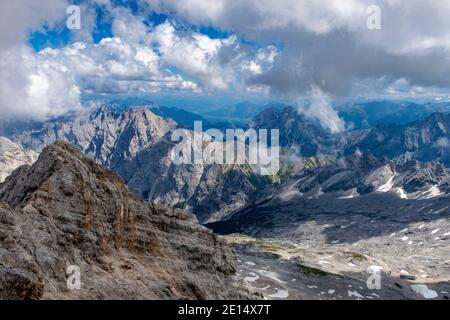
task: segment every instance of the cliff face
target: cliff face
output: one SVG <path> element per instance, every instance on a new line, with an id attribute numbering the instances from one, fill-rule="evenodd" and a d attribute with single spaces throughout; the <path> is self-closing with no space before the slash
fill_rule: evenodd
<path id="1" fill-rule="evenodd" d="M 118 176 L 100 166 L 69 144 L 58 142 L 46 148 L 33 166 L 22 166 L 12 173 L 0 187 L 0 275 L 0 299 L 44 298 L 110 299 L 239 299 L 251 296 L 235 274 L 235 257 L 233 251 L 222 239 L 198 224 L 194 216 L 181 210 L 167 209 L 161 206 L 143 202 L 132 195 Z M 67 288 L 67 268 L 71 265 L 79 266 L 81 274 L 81 290 L 71 290 Z"/>
<path id="2" fill-rule="evenodd" d="M 0 137 L 0 183 L 4 181 L 8 175 L 12 173 L 15 169 L 21 165 L 26 164 L 32 164 L 37 158 L 37 154 L 33 151 L 28 150 L 24 150 L 21 146 L 15 143 L 4 137 Z"/>
<path id="3" fill-rule="evenodd" d="M 174 165 L 171 154 L 176 142 L 171 141 L 172 131 L 179 127 L 173 120 L 159 117 L 145 107 L 122 110 L 106 107 L 88 109 L 81 113 L 70 114 L 43 124 L 38 128 L 15 135 L 13 140 L 26 148 L 40 152 L 48 145 L 57 141 L 65 141 L 76 145 L 84 153 L 99 163 L 118 173 L 130 189 L 145 200 L 159 203 L 171 207 L 183 208 L 195 213 L 202 223 L 213 216 L 216 218 L 225 216 L 251 201 L 252 193 L 257 189 L 270 183 L 240 167 L 228 168 L 217 165 L 196 164 Z M 193 131 L 186 130 L 186 135 L 192 139 Z M 25 163 L 21 162 L 9 170 L 8 174 L 19 165 Z"/>

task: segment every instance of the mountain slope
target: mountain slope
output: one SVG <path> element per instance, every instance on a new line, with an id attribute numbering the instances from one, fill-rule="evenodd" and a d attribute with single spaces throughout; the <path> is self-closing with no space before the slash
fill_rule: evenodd
<path id="1" fill-rule="evenodd" d="M 280 134 L 280 146 L 290 149 L 298 155 L 306 157 L 316 156 L 322 154 L 334 154 L 336 151 L 334 147 L 337 143 L 338 135 L 333 135 L 316 123 L 307 119 L 291 106 L 283 109 L 277 109 L 273 108 L 263 111 L 250 121 L 249 126 L 256 129 L 278 129 Z"/>
<path id="2" fill-rule="evenodd" d="M 182 208 L 194 212 L 201 222 L 208 220 L 213 217 L 217 219 L 225 216 L 240 208 L 253 199 L 255 193 L 260 189 L 273 182 L 271 177 L 260 176 L 245 165 L 232 166 L 213 164 L 175 164 L 172 160 L 171 156 L 175 143 L 170 141 L 170 133 L 155 145 L 140 151 L 133 160 L 124 162 L 120 167 L 115 168 L 124 179 L 131 190 L 146 200 L 153 201 L 172 207 Z M 192 139 L 192 132 L 186 130 L 186 136 Z"/>
<path id="3" fill-rule="evenodd" d="M 382 124 L 393 124 L 402 125 L 416 121 L 422 120 L 430 115 L 434 112 L 433 107 L 425 104 L 419 104 L 410 102 L 394 101 L 374 101 L 370 102 L 338 106 L 339 115 L 346 123 L 350 125 L 355 129 L 373 127 Z"/>
<path id="4" fill-rule="evenodd" d="M 73 115 L 44 125 L 42 129 L 21 134 L 15 139 L 27 147 L 39 150 L 49 143 L 60 139 L 76 144 L 85 153 L 100 163 L 115 171 L 123 178 L 130 189 L 145 200 L 157 202 L 171 207 L 182 208 L 194 212 L 201 222 L 218 220 L 228 217 L 245 206 L 253 203 L 266 193 L 265 189 L 281 182 L 298 173 L 309 161 L 318 162 L 313 167 L 330 163 L 329 159 L 338 158 L 343 154 L 353 154 L 362 151 L 366 154 L 373 154 L 380 158 L 386 157 L 393 159 L 398 163 L 404 163 L 411 159 L 417 159 L 427 162 L 437 160 L 450 165 L 450 135 L 447 130 L 450 126 L 450 115 L 437 113 L 422 121 L 403 126 L 389 124 L 366 130 L 361 130 L 334 135 L 321 128 L 318 124 L 307 119 L 292 108 L 266 110 L 255 118 L 249 125 L 255 128 L 280 129 L 280 141 L 282 148 L 281 171 L 275 177 L 260 177 L 245 166 L 230 166 L 198 164 L 194 165 L 176 165 L 172 162 L 171 153 L 175 145 L 170 138 L 173 131 L 178 126 L 175 122 L 156 116 L 146 108 L 130 109 L 123 111 L 113 111 L 103 107 L 77 116 Z M 363 172 L 356 171 L 352 174 L 348 174 L 347 184 L 353 184 Z M 292 168 L 291 163 L 300 163 L 297 168 Z M 361 184 L 351 188 L 364 188 Z"/>
<path id="5" fill-rule="evenodd" d="M 197 114 L 178 108 L 161 106 L 157 105 L 150 106 L 150 111 L 155 114 L 163 118 L 169 118 L 173 120 L 177 123 L 188 129 L 193 130 L 195 121 L 200 121 L 203 123 L 203 127 L 207 129 L 214 126 L 201 116 Z"/>
<path id="6" fill-rule="evenodd" d="M 131 194 L 118 176 L 100 166 L 67 143 L 59 142 L 44 149 L 36 163 L 32 167 L 23 166 L 16 170 L 0 187 L 0 243 L 0 299 L 41 298 L 45 299 L 64 298 L 89 299 L 237 299 L 250 296 L 235 274 L 235 260 L 233 251 L 222 240 L 207 229 L 197 224 L 194 216 L 181 210 L 167 209 L 159 205 L 144 203 Z M 82 285 L 80 290 L 68 290 L 66 286 L 66 268 L 70 265 L 76 265 L 80 267 Z"/>
<path id="7" fill-rule="evenodd" d="M 33 151 L 25 150 L 19 145 L 15 143 L 4 137 L 0 137 L 0 183 L 4 181 L 6 177 L 14 171 L 18 167 L 22 165 L 29 165 L 33 163 L 37 158 L 37 154 Z"/>
<path id="8" fill-rule="evenodd" d="M 162 118 L 157 116 L 144 107 L 122 111 L 114 111 L 105 106 L 94 109 L 90 109 L 80 114 L 71 114 L 56 120 L 44 123 L 40 129 L 26 132 L 13 137 L 14 141 L 29 149 L 40 151 L 48 145 L 56 141 L 65 141 L 78 145 L 83 152 L 103 164 L 113 168 L 115 164 L 132 158 L 141 150 L 157 142 L 169 131 L 176 127 L 176 123 L 171 120 Z"/>
<path id="9" fill-rule="evenodd" d="M 385 156 L 392 159 L 403 157 L 414 159 L 424 162 L 437 160 L 442 162 L 448 166 L 450 165 L 450 113 L 434 113 L 425 119 L 405 125 L 381 125 L 375 128 L 361 132 L 357 131 L 349 134 L 345 151 L 347 153 L 351 153 L 358 149 L 364 152 L 373 154 L 376 156 Z"/>
<path id="10" fill-rule="evenodd" d="M 407 211 L 417 219 L 421 216 L 420 212 L 426 208 L 429 213 L 435 212 L 445 214 L 449 212 L 448 200 L 450 196 L 450 171 L 438 163 L 422 163 L 413 160 L 403 164 L 398 164 L 386 158 L 376 158 L 370 155 L 354 155 L 328 165 L 307 169 L 293 176 L 282 184 L 267 190 L 264 198 L 234 214 L 231 218 L 224 221 L 208 224 L 218 231 L 225 232 L 251 232 L 258 230 L 267 236 L 280 235 L 289 236 L 281 226 L 287 227 L 297 219 L 314 219 L 315 214 L 333 213 L 333 215 L 340 215 L 360 213 L 370 215 L 377 219 L 377 215 L 384 216 L 388 213 L 395 212 L 395 216 L 403 214 Z M 434 219 L 433 215 L 427 219 Z"/>
<path id="11" fill-rule="evenodd" d="M 437 196 L 449 192 L 450 172 L 439 163 L 422 163 L 412 160 L 402 164 L 398 164 L 386 158 L 376 158 L 368 154 L 357 154 L 341 159 L 334 164 L 305 170 L 296 175 L 292 176 L 287 184 L 291 188 L 297 189 L 300 193 L 314 197 L 328 193 L 342 193 L 341 197 L 350 198 L 375 192 L 392 192 L 403 198 L 421 198 Z"/>
<path id="12" fill-rule="evenodd" d="M 171 135 L 177 124 L 171 120 L 159 117 L 146 108 L 130 109 L 124 111 L 102 108 L 89 110 L 80 115 L 72 115 L 44 124 L 41 129 L 24 133 L 15 137 L 15 141 L 35 150 L 40 150 L 50 143 L 60 140 L 67 141 L 76 145 L 87 155 L 116 172 L 123 178 L 130 189 L 145 200 L 157 202 L 172 207 L 182 208 L 193 211 L 202 222 L 214 215 L 220 217 L 236 210 L 251 200 L 253 192 L 271 183 L 270 179 L 261 178 L 244 167 L 238 166 L 229 167 L 217 165 L 191 164 L 175 165 L 170 157 L 175 144 L 171 139 Z M 189 136 L 193 131 L 186 130 Z"/>
<path id="13" fill-rule="evenodd" d="M 450 230 L 450 172 L 439 164 L 434 163 L 424 164 L 412 161 L 399 165 L 391 160 L 369 156 L 355 155 L 349 158 L 339 160 L 336 164 L 304 171 L 283 184 L 272 189 L 265 197 L 237 212 L 228 219 L 205 225 L 221 234 L 225 234 L 236 243 L 243 276 L 255 278 L 252 285 L 267 297 L 320 299 L 362 299 L 424 299 L 413 291 L 414 287 L 421 286 L 435 292 L 435 298 L 448 299 L 450 272 L 450 252 L 449 248 Z M 370 268 L 381 269 L 381 288 L 375 293 L 366 286 Z M 411 278 L 404 280 L 405 274 Z"/>
<path id="14" fill-rule="evenodd" d="M 309 157 L 321 155 L 332 155 L 337 157 L 354 154 L 359 151 L 379 157 L 386 157 L 393 160 L 403 162 L 413 159 L 423 162 L 439 161 L 450 167 L 450 113 L 435 112 L 429 115 L 425 119 L 406 124 L 382 123 L 373 128 L 350 131 L 332 135 L 322 128 L 319 124 L 307 119 L 293 108 L 289 107 L 284 109 L 268 109 L 257 116 L 249 123 L 252 128 L 280 129 L 280 145 L 297 155 Z M 402 106 L 407 110 L 411 109 L 415 110 L 415 104 L 406 104 Z M 375 115 L 377 110 L 371 110 L 377 106 L 373 106 L 369 108 Z M 415 118 L 410 111 L 404 111 Z M 366 117 L 356 115 L 358 119 Z M 381 110 L 381 116 L 386 112 Z M 405 122 L 407 117 L 402 117 Z"/>

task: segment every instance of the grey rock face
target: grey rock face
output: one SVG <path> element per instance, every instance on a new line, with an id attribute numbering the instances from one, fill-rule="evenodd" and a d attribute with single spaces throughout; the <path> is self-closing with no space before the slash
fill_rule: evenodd
<path id="1" fill-rule="evenodd" d="M 6 177 L 14 171 L 18 167 L 22 165 L 31 165 L 37 158 L 37 153 L 31 150 L 26 150 L 19 145 L 15 143 L 4 137 L 0 137 L 0 183 L 4 181 Z"/>
<path id="2" fill-rule="evenodd" d="M 308 169 L 301 172 L 297 175 L 292 176 L 288 182 L 278 188 L 280 190 L 285 190 L 288 185 L 291 191 L 295 187 L 300 193 L 315 196 L 325 193 L 340 192 L 343 197 L 354 197 L 375 192 L 391 192 L 405 198 L 430 198 L 449 192 L 448 185 L 450 177 L 450 172 L 437 162 L 421 163 L 415 160 L 411 160 L 403 164 L 399 164 L 386 158 L 379 158 L 366 154 L 357 154 L 338 160 L 335 164 Z"/>
<path id="3" fill-rule="evenodd" d="M 173 121 L 156 116 L 145 107 L 134 109 L 130 109 L 124 112 L 116 112 L 106 107 L 88 110 L 80 114 L 71 114 L 51 122 L 45 123 L 41 129 L 23 133 L 14 137 L 13 140 L 25 147 L 39 152 L 48 145 L 57 141 L 66 141 L 79 146 L 82 151 L 98 162 L 111 167 L 116 163 L 131 159 L 141 150 L 156 143 L 169 131 L 177 127 Z"/>
<path id="4" fill-rule="evenodd" d="M 194 212 L 200 220 L 205 221 L 213 216 L 217 218 L 231 213 L 250 201 L 255 190 L 260 189 L 271 182 L 257 176 L 247 168 L 238 166 L 230 167 L 215 165 L 175 165 L 172 160 L 171 153 L 175 145 L 171 140 L 171 135 L 177 124 L 171 120 L 157 116 L 144 107 L 125 111 L 114 111 L 105 107 L 90 110 L 83 114 L 72 115 L 44 124 L 42 129 L 23 133 L 14 137 L 16 141 L 29 148 L 40 151 L 47 145 L 56 141 L 65 141 L 75 144 L 88 156 L 118 173 L 125 181 L 129 188 L 144 199 L 172 207 L 182 208 Z M 191 131 L 187 130 L 188 134 L 192 135 Z"/>
<path id="5" fill-rule="evenodd" d="M 32 166 L 21 166 L 0 187 L 0 289 L 0 299 L 52 299 L 56 298 L 93 299 L 238 299 L 250 297 L 249 292 L 235 275 L 235 257 L 231 248 L 219 237 L 197 223 L 195 216 L 184 211 L 142 202 L 129 192 L 119 176 L 105 169 L 67 143 L 58 142 L 43 150 L 37 162 Z M 81 273 L 81 290 L 69 290 L 66 285 L 66 269 L 70 264 L 79 266 Z"/>
<path id="6" fill-rule="evenodd" d="M 201 222 L 214 218 L 217 219 L 239 209 L 256 197 L 257 190 L 264 187 L 272 182 L 270 178 L 258 176 L 245 166 L 236 166 L 231 168 L 226 166 L 213 164 L 178 165 L 173 163 L 171 153 L 175 144 L 170 142 L 169 134 L 157 144 L 138 153 L 135 159 L 121 164 L 116 170 L 125 180 L 131 190 L 148 201 L 154 201 L 172 207 L 182 208 L 194 212 Z"/>
<path id="7" fill-rule="evenodd" d="M 285 163 L 282 156 L 282 168 L 278 175 L 270 178 L 256 175 L 246 166 L 194 165 L 174 165 L 170 155 L 175 144 L 169 140 L 177 125 L 172 121 L 156 116 L 146 108 L 113 111 L 104 107 L 88 111 L 81 115 L 71 115 L 43 125 L 43 129 L 27 132 L 15 137 L 16 141 L 28 148 L 40 150 L 49 143 L 59 140 L 70 141 L 95 160 L 118 173 L 132 191 L 144 199 L 172 207 L 193 211 L 202 222 L 210 222 L 227 218 L 244 206 L 253 204 L 278 183 L 296 175 L 301 170 Z M 438 160 L 445 161 L 447 152 L 446 133 L 450 118 L 445 114 L 436 114 L 420 122 L 405 126 L 388 125 L 372 129 L 332 135 L 317 124 L 306 119 L 293 108 L 266 110 L 253 119 L 250 125 L 255 128 L 280 129 L 281 145 L 291 153 L 304 157 L 320 155 L 324 159 L 340 158 L 344 154 L 352 154 L 359 150 L 365 153 L 373 153 L 379 157 L 373 159 L 365 155 L 362 159 L 349 157 L 341 165 L 325 168 L 319 172 L 306 172 L 295 179 L 303 181 L 299 192 L 315 192 L 344 191 L 349 193 L 344 196 L 368 193 L 380 189 L 419 196 L 420 192 L 431 195 L 440 193 L 446 186 L 435 164 L 414 169 L 414 164 L 409 163 L 411 159 Z M 319 160 L 313 167 L 322 167 L 330 161 Z M 301 161 L 300 169 L 310 162 L 309 157 Z M 412 165 L 409 174 L 402 171 L 405 165 Z M 383 159 L 385 155 L 395 161 Z"/>
<path id="8" fill-rule="evenodd" d="M 238 232 L 245 230 L 247 225 L 251 225 L 256 229 L 265 229 L 265 222 L 259 225 L 254 215 L 263 217 L 265 212 L 269 220 L 276 217 L 280 212 L 279 221 L 272 220 L 275 225 L 289 224 L 290 218 L 283 217 L 282 212 L 292 213 L 297 212 L 302 218 L 322 212 L 339 212 L 345 216 L 345 210 L 352 212 L 378 212 L 383 215 L 384 210 L 392 211 L 396 205 L 400 205 L 405 200 L 415 205 L 407 210 L 423 210 L 421 204 L 426 202 L 440 204 L 444 203 L 448 200 L 450 193 L 449 187 L 450 171 L 438 163 L 423 163 L 413 160 L 400 165 L 386 158 L 376 158 L 370 155 L 358 154 L 341 159 L 332 164 L 306 169 L 291 177 L 283 183 L 266 189 L 263 197 L 257 202 L 241 210 L 228 220 L 210 224 L 212 226 L 224 226 L 227 231 Z M 309 209 L 303 212 L 295 207 L 304 201 L 313 204 L 317 202 L 318 206 L 313 205 L 314 210 Z M 365 210 L 357 206 L 353 209 L 349 206 L 345 209 L 339 210 L 342 204 L 365 203 Z M 371 203 L 369 199 L 379 199 L 386 204 Z M 322 203 L 323 199 L 327 199 L 327 204 Z M 267 230 L 271 229 L 272 224 L 269 224 Z M 232 226 L 236 226 L 236 230 L 232 231 Z M 269 210 L 275 211 L 268 215 Z M 392 208 L 388 206 L 391 202 Z"/>
<path id="9" fill-rule="evenodd" d="M 354 156 L 333 166 L 307 170 L 268 193 L 266 198 L 237 212 L 228 220 L 206 224 L 216 232 L 228 235 L 238 243 L 237 249 L 241 262 L 242 275 L 267 298 L 314 299 L 422 299 L 425 298 L 411 289 L 416 287 L 432 289 L 434 298 L 448 299 L 450 248 L 448 241 L 450 236 L 450 195 L 448 191 L 448 171 L 438 164 L 423 164 L 413 161 L 400 166 L 389 160 L 365 156 Z M 368 270 L 370 266 L 382 267 L 382 287 L 375 292 L 367 288 Z M 406 281 L 400 276 L 413 275 L 415 279 Z M 252 238 L 242 240 L 235 234 L 243 234 Z"/>
<path id="10" fill-rule="evenodd" d="M 250 122 L 250 126 L 257 129 L 280 129 L 280 146 L 293 149 L 295 150 L 297 154 L 306 157 L 311 157 L 319 155 L 332 155 L 337 151 L 335 147 L 338 144 L 339 136 L 331 134 L 317 123 L 311 121 L 307 119 L 290 106 L 284 109 L 277 109 L 273 108 L 264 111 L 258 115 Z"/>
<path id="11" fill-rule="evenodd" d="M 255 128 L 278 128 L 280 132 L 280 144 L 284 147 L 295 151 L 298 155 L 305 156 L 330 155 L 339 156 L 352 154 L 357 151 L 372 154 L 377 157 L 386 157 L 390 159 L 401 161 L 405 159 L 413 159 L 423 162 L 439 161 L 450 167 L 450 114 L 437 112 L 433 113 L 424 119 L 407 124 L 398 124 L 388 123 L 380 124 L 373 128 L 351 131 L 333 135 L 321 128 L 320 124 L 308 120 L 291 107 L 283 109 L 269 109 L 261 113 L 252 120 L 250 125 Z"/>
<path id="12" fill-rule="evenodd" d="M 425 119 L 404 125 L 398 125 L 390 124 L 380 125 L 375 128 L 363 131 L 357 131 L 346 135 L 346 144 L 343 148 L 346 153 L 351 153 L 355 150 L 359 149 L 361 151 L 379 156 L 384 156 L 393 159 L 397 158 L 402 159 L 406 158 L 415 159 L 424 162 L 435 161 L 439 161 L 448 166 L 450 165 L 450 113 L 434 113 Z"/>

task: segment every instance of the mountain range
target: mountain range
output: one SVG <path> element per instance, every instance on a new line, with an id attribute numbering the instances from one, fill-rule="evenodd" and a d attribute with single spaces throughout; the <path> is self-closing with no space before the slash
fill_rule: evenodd
<path id="1" fill-rule="evenodd" d="M 276 128 L 280 130 L 280 144 L 283 148 L 281 158 L 282 168 L 276 176 L 265 177 L 255 174 L 245 166 L 209 165 L 204 164 L 188 165 L 174 165 L 171 160 L 171 154 L 175 144 L 170 138 L 173 130 L 181 127 L 174 120 L 155 115 L 151 110 L 156 110 L 154 106 L 121 110 L 116 108 L 101 107 L 87 110 L 83 113 L 71 114 L 43 124 L 40 129 L 34 129 L 9 136 L 12 140 L 26 150 L 37 153 L 51 143 L 62 140 L 75 144 L 86 154 L 101 164 L 120 174 L 131 190 L 147 201 L 155 201 L 168 206 L 182 208 L 196 213 L 200 221 L 220 220 L 261 197 L 267 188 L 280 183 L 304 168 L 326 165 L 337 161 L 343 157 L 360 152 L 373 155 L 378 158 L 386 157 L 398 163 L 413 160 L 425 162 L 439 161 L 448 166 L 450 116 L 445 113 L 435 113 L 424 119 L 406 125 L 392 124 L 385 124 L 369 129 L 364 129 L 336 134 L 332 134 L 313 121 L 306 118 L 291 107 L 265 110 L 249 122 L 249 127 L 260 129 Z M 16 156 L 23 162 L 11 163 L 9 172 L 19 164 L 33 162 Z"/>
<path id="2" fill-rule="evenodd" d="M 117 173 L 133 194 L 124 194 L 117 199 L 108 199 L 116 207 L 131 206 L 147 212 L 139 198 L 146 201 L 159 212 L 180 212 L 184 215 L 195 214 L 196 218 L 232 243 L 238 255 L 237 277 L 243 277 L 252 289 L 265 297 L 319 298 L 330 282 L 304 273 L 298 274 L 299 265 L 329 274 L 344 276 L 336 283 L 336 298 L 355 297 L 347 292 L 349 286 L 355 286 L 371 263 L 384 266 L 390 286 L 378 294 L 380 298 L 421 298 L 408 282 L 398 280 L 403 271 L 426 277 L 429 286 L 440 292 L 448 290 L 444 278 L 449 274 L 445 241 L 448 237 L 449 156 L 450 116 L 444 112 L 421 114 L 419 119 L 409 123 L 387 122 L 334 134 L 321 127 L 320 123 L 307 118 L 292 107 L 266 109 L 250 120 L 246 128 L 280 129 L 281 163 L 280 171 L 271 176 L 259 176 L 247 165 L 189 164 L 175 165 L 170 157 L 175 145 L 170 139 L 174 130 L 182 129 L 191 140 L 194 134 L 186 124 L 181 124 L 166 115 L 171 112 L 176 119 L 179 111 L 154 106 L 134 108 L 112 108 L 103 106 L 72 114 L 10 133 L 0 141 L 3 152 L 0 161 L 3 176 L 8 176 L 12 170 L 21 165 L 0 187 L 0 201 L 10 206 L 2 209 L 8 215 L 29 218 L 29 210 L 54 218 L 52 212 L 75 206 L 100 209 L 105 205 L 94 196 L 106 175 L 91 159 Z M 50 297 L 60 294 L 56 289 L 48 293 L 38 284 L 44 276 L 53 284 L 56 275 L 46 275 L 38 263 L 24 281 L 37 289 L 29 296 Z M 165 291 L 165 298 L 197 297 L 184 287 L 174 293 Z M 71 198 L 86 188 L 87 203 L 73 205 Z M 213 291 L 196 284 L 201 289 L 198 297 L 214 297 Z M 58 173 L 50 183 L 45 179 L 63 167 L 71 173 Z M 59 197 L 64 200 L 60 207 L 48 207 L 53 201 Z M 134 257 L 140 263 L 138 270 L 154 267 Z M 290 280 L 299 278 L 311 284 L 305 287 Z M 78 182 L 77 170 L 82 170 L 81 177 L 96 175 Z M 67 221 L 78 220 L 79 212 L 72 217 L 69 211 Z M 108 187 L 105 194 L 124 193 Z M 257 260 L 266 267 L 257 269 L 252 263 Z M 352 252 L 362 260 L 347 257 L 345 252 Z M 64 141 L 75 145 L 87 158 L 73 147 L 57 141 Z M 57 190 L 63 193 L 53 197 L 46 194 Z M 60 262 L 52 261 L 50 267 L 61 266 Z M 324 250 L 331 251 L 330 257 L 321 255 Z M 117 224 L 113 218 L 110 227 L 116 230 Z M 286 255 L 296 257 L 286 264 Z M 146 298 L 156 293 L 144 290 Z M 122 296 L 125 292 L 114 292 L 111 296 Z M 84 183 L 97 179 L 93 186 Z M 23 224 L 35 223 L 32 217 Z M 39 152 L 39 160 L 30 168 Z M 239 289 L 243 297 L 250 294 Z M 93 292 L 94 297 L 99 297 L 101 292 Z M 415 250 L 419 257 L 411 258 Z M 232 292 L 224 289 L 228 298 Z M 425 260 L 431 256 L 438 260 Z M 437 293 L 442 299 L 446 294 Z M 47 238 L 54 237 L 51 231 Z M 124 239 L 132 236 L 125 233 Z"/>
<path id="3" fill-rule="evenodd" d="M 147 108 L 129 109 L 125 111 L 117 111 L 104 107 L 89 110 L 84 113 L 71 115 L 43 124 L 42 129 L 27 131 L 13 137 L 14 141 L 28 149 L 39 152 L 49 144 L 58 141 L 66 141 L 74 144 L 93 159 L 120 174 L 131 190 L 145 199 L 174 207 L 189 209 L 196 212 L 200 220 L 204 220 L 213 215 L 225 214 L 246 203 L 248 196 L 263 185 L 267 184 L 271 180 L 256 175 L 247 169 L 239 167 L 232 168 L 216 165 L 175 165 L 171 159 L 171 152 L 175 145 L 170 138 L 173 130 L 180 127 L 172 120 L 157 116 Z"/>
<path id="4" fill-rule="evenodd" d="M 380 100 L 361 103 L 345 104 L 337 106 L 337 110 L 339 115 L 348 125 L 354 129 L 361 129 L 373 127 L 382 124 L 398 124 L 402 125 L 424 119 L 425 118 L 436 112 L 449 112 L 450 110 L 448 102 L 429 102 L 423 103 L 403 101 Z"/>
<path id="5" fill-rule="evenodd" d="M 272 189 L 256 203 L 246 206 L 227 219 L 205 224 L 215 232 L 224 235 L 234 244 L 238 251 L 242 276 L 250 280 L 251 286 L 268 298 L 299 299 L 362 299 L 366 300 L 389 299 L 449 299 L 450 259 L 448 242 L 450 238 L 450 216 L 449 170 L 438 163 L 423 164 L 413 160 L 399 165 L 389 159 L 357 154 L 340 160 L 333 165 L 305 170 Z M 366 284 L 374 269 L 378 271 L 381 284 L 379 290 L 372 290 Z"/>
<path id="6" fill-rule="evenodd" d="M 363 152 L 370 153 L 379 156 L 385 156 L 394 159 L 416 159 L 425 162 L 437 160 L 448 166 L 450 165 L 450 157 L 449 153 L 450 143 L 450 113 L 435 113 L 422 120 L 403 125 L 392 125 L 384 124 L 368 130 L 354 132 L 349 134 L 350 142 L 346 147 L 346 153 L 350 153 L 358 149 Z"/>

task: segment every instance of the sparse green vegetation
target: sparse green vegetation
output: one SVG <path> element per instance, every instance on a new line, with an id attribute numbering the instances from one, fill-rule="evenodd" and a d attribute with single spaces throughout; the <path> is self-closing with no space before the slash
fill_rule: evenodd
<path id="1" fill-rule="evenodd" d="M 367 260 L 367 258 L 363 254 L 356 252 L 348 252 L 344 253 L 349 257 L 350 257 L 351 261 L 357 261 L 359 262 Z"/>
<path id="2" fill-rule="evenodd" d="M 306 275 L 311 275 L 324 276 L 328 273 L 322 270 L 304 265 L 298 264 L 297 266 L 299 271 L 305 274 Z"/>
<path id="3" fill-rule="evenodd" d="M 268 240 L 262 239 L 258 239 L 247 236 L 242 234 L 234 233 L 235 234 L 230 234 L 226 236 L 226 238 L 233 242 L 238 243 L 245 243 L 250 244 L 256 246 L 265 251 L 267 251 L 275 253 L 286 248 L 277 243 L 272 242 Z"/>
<path id="4" fill-rule="evenodd" d="M 261 248 L 262 249 L 267 251 L 276 252 L 282 248 L 271 242 L 259 239 L 255 239 L 255 244 Z"/>

